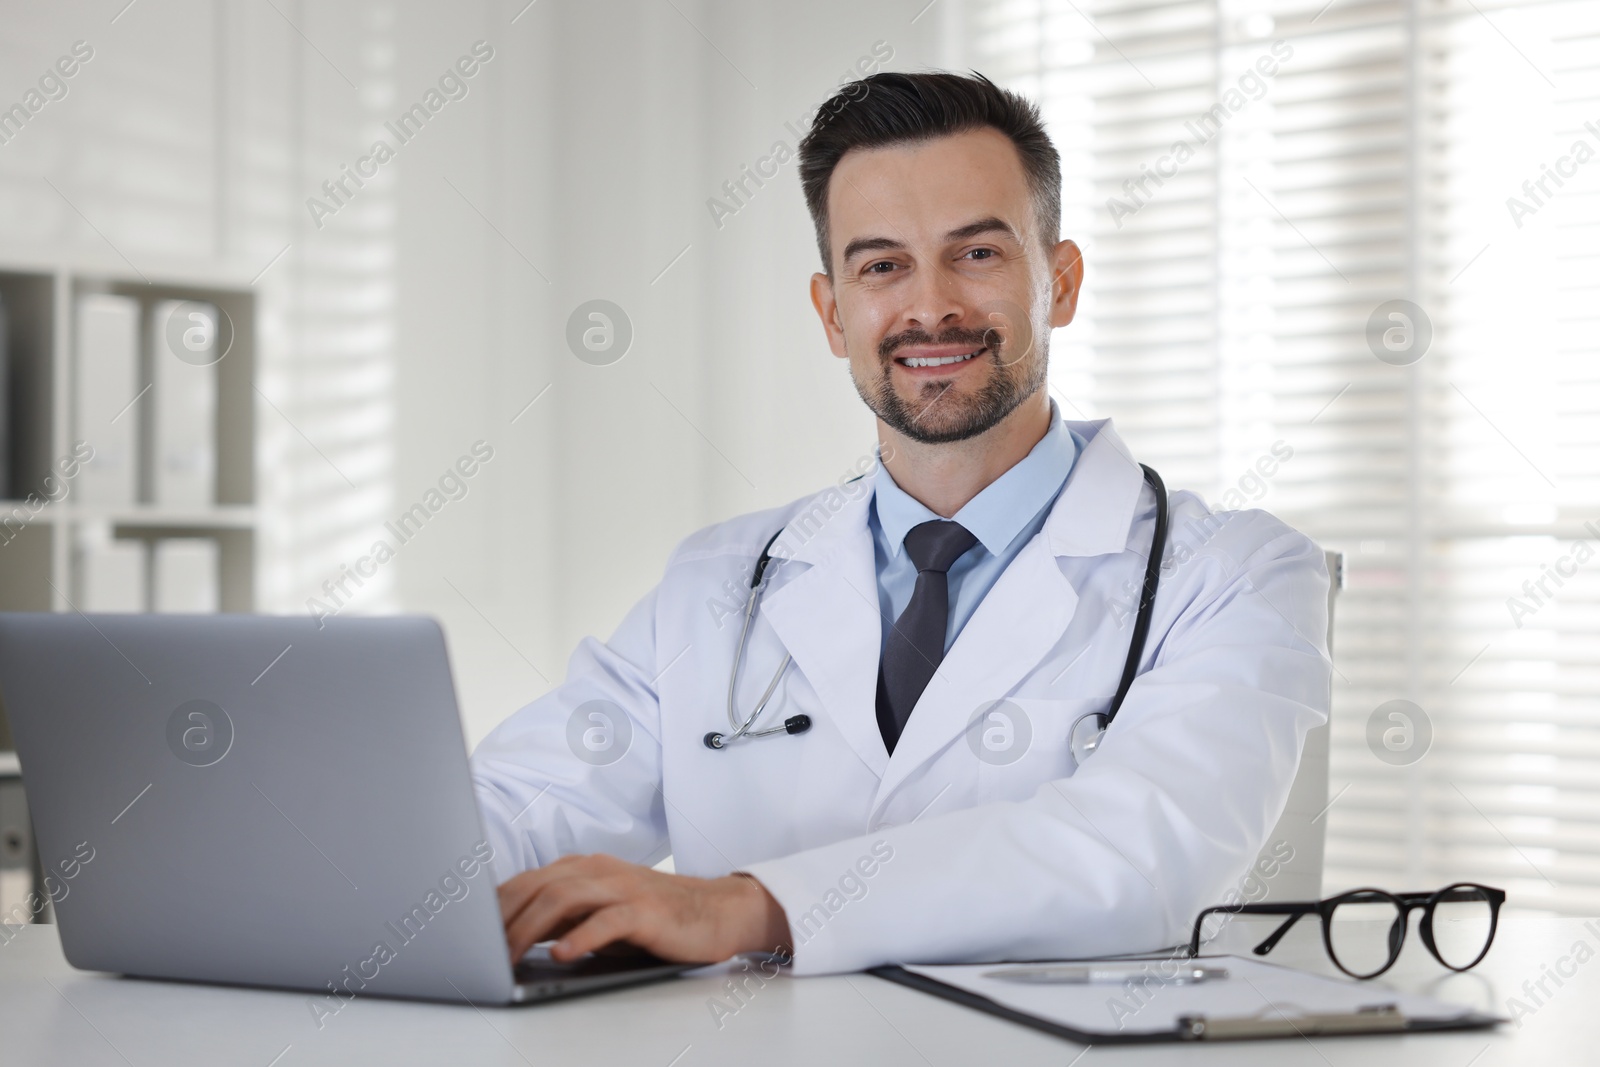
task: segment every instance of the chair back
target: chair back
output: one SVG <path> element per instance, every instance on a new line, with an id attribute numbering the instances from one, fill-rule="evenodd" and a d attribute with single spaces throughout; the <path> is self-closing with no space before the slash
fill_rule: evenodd
<path id="1" fill-rule="evenodd" d="M 1330 723 L 1325 723 L 1308 732 L 1298 770 L 1283 813 L 1258 857 L 1257 863 L 1241 885 L 1241 897 L 1247 900 L 1314 900 L 1322 898 L 1329 781 Z M 1328 595 L 1328 643 L 1331 657 L 1335 600 L 1343 585 L 1343 554 L 1335 552 L 1325 552 L 1330 581 Z"/>

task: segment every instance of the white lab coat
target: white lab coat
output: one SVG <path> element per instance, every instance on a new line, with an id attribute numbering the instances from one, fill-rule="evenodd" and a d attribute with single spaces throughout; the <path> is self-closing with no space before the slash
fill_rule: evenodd
<path id="1" fill-rule="evenodd" d="M 1254 860 L 1283 808 L 1308 730 L 1326 720 L 1330 700 L 1325 557 L 1312 541 L 1263 511 L 1213 512 L 1192 492 L 1172 493 L 1168 552 L 1141 671 L 1098 752 L 1077 768 L 1067 738 L 1074 719 L 1108 705 L 1123 666 L 1154 520 L 1154 497 L 1109 421 L 1068 423 L 1088 441 L 1040 532 L 1024 547 L 967 621 L 888 756 L 874 714 L 882 622 L 867 517 L 875 473 L 779 508 L 734 518 L 690 535 L 671 554 L 661 583 L 634 606 L 607 643 L 586 637 L 571 657 L 566 681 L 501 723 L 472 755 L 474 777 L 499 880 L 569 853 L 605 852 L 645 864 L 672 854 L 677 872 L 710 877 L 741 869 L 757 877 L 785 909 L 795 938 L 794 974 L 836 973 L 892 962 L 1046 958 L 1155 949 L 1187 940 L 1197 911 L 1221 900 Z M 751 709 L 786 652 L 794 658 L 760 725 L 808 713 L 812 729 L 707 749 L 705 733 L 728 730 L 726 694 L 748 578 L 762 545 L 783 526 L 739 678 L 738 708 Z M 971 731 L 973 716 L 1001 698 L 1009 702 Z"/>

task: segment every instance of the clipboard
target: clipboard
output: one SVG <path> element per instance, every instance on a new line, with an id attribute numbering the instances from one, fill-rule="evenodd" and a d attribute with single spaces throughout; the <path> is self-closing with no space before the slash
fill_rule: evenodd
<path id="1" fill-rule="evenodd" d="M 1220 1014 L 1178 1010 L 1172 1028 L 1134 1032 L 1069 1025 L 896 964 L 869 968 L 868 974 L 1081 1044 L 1108 1045 L 1221 1041 L 1474 1030 L 1492 1027 L 1508 1019 L 1467 1009 L 1445 1017 L 1406 1012 L 1398 1000 L 1430 1000 L 1373 987 L 1373 1003 L 1351 1011 L 1292 1011 L 1269 1003 L 1255 1013 Z M 1285 974 L 1343 985 L 1353 985 L 1342 979 L 1326 978 L 1274 964 L 1228 956 L 1203 956 L 1196 959 L 1281 971 Z M 1143 962 L 1160 963 L 1165 959 L 1143 960 L 1123 958 L 1113 961 L 1124 966 Z M 1100 985 L 1095 992 L 1102 996 L 1121 987 Z M 1176 1001 L 1186 996 L 1185 989 L 1174 987 L 1170 993 Z M 989 964 L 984 970 L 1004 969 L 1004 964 Z"/>

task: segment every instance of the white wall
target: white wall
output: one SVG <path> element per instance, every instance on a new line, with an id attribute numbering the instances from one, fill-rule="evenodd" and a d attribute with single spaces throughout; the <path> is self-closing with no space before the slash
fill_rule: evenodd
<path id="1" fill-rule="evenodd" d="M 0 4 L 0 99 L 18 94 L 77 39 L 90 40 L 97 55 L 0 155 L 0 260 L 47 259 L 143 271 L 261 276 L 260 504 L 264 516 L 258 599 L 263 611 L 294 612 L 383 534 L 382 523 L 415 503 L 476 440 L 489 441 L 496 456 L 353 600 L 350 611 L 433 611 L 447 625 L 470 742 L 563 676 L 567 654 L 585 633 L 606 634 L 657 579 L 671 546 L 696 527 L 781 502 L 834 480 L 872 446 L 871 420 L 824 341 L 806 292 L 817 254 L 792 161 L 719 229 L 705 201 L 790 133 L 880 39 L 894 47 L 893 69 L 954 66 L 943 48 L 958 0 L 783 5 L 717 0 L 474 3 L 151 0 L 40 5 L 4 0 Z M 479 39 L 494 46 L 494 58 L 336 214 L 316 224 L 305 202 L 367 147 Z M 566 349 L 565 320 L 578 303 L 598 296 L 623 306 L 636 330 L 631 351 L 613 366 L 588 366 Z"/>
<path id="2" fill-rule="evenodd" d="M 569 651 L 584 634 L 606 635 L 657 579 L 674 543 L 703 524 L 786 500 L 834 480 L 872 445 L 871 420 L 827 346 L 806 292 L 818 259 L 793 162 L 718 229 L 705 201 L 791 133 L 877 39 L 893 45 L 897 70 L 940 65 L 938 8 L 910 24 L 921 5 L 826 4 L 655 3 L 539 4 L 516 21 L 407 10 L 399 21 L 404 84 L 421 84 L 476 33 L 490 38 L 498 49 L 472 111 L 406 163 L 399 215 L 399 500 L 407 502 L 473 439 L 487 438 L 498 451 L 465 500 L 405 558 L 399 594 L 406 607 L 438 613 L 447 622 L 472 738 L 562 677 Z M 564 340 L 566 317 L 580 302 L 599 297 L 618 303 L 634 322 L 633 348 L 612 366 L 592 367 L 573 357 Z M 436 175 L 448 176 L 498 228 L 499 234 Z M 548 384 L 550 390 L 513 425 L 508 420 Z"/>
<path id="3" fill-rule="evenodd" d="M 316 6 L 297 0 L 272 5 L 170 0 L 131 5 L 81 2 L 39 5 L 10 0 L 0 5 L 0 98 L 8 106 L 78 40 L 94 51 L 68 83 L 68 95 L 45 106 L 0 151 L 0 262 L 67 265 L 128 277 L 174 277 L 254 285 L 259 295 L 258 504 L 262 514 L 257 600 L 268 610 L 304 610 L 305 597 L 371 543 L 373 520 L 389 510 L 396 481 L 395 324 L 396 175 L 384 175 L 330 225 L 314 227 L 304 204 L 319 183 L 368 138 L 393 91 L 394 14 L 384 2 Z M 394 607 L 394 574 L 385 571 L 364 592 L 373 606 Z"/>

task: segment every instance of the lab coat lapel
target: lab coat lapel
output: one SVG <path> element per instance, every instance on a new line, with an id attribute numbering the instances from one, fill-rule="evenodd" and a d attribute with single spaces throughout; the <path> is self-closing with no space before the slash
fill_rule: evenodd
<path id="1" fill-rule="evenodd" d="M 952 743 L 964 747 L 966 728 L 981 707 L 1007 696 L 1061 638 L 1075 610 L 1078 598 L 1042 537 L 1035 537 L 1008 566 L 970 617 L 918 701 L 898 741 L 875 800 L 875 810 L 920 766 L 941 753 Z M 977 752 L 967 752 L 976 772 Z"/>
<path id="2" fill-rule="evenodd" d="M 1106 420 L 1068 424 L 1088 440 L 1040 532 L 1011 562 L 966 623 L 911 714 L 881 781 L 874 805 L 875 816 L 895 791 L 922 766 L 954 744 L 966 747 L 966 728 L 982 707 L 1011 695 L 1016 686 L 1038 667 L 1064 635 L 1078 604 L 1078 593 L 1063 573 L 1057 557 L 1103 555 L 1124 551 L 1144 483 L 1142 472 Z M 979 757 L 969 751 L 975 771 Z"/>
<path id="3" fill-rule="evenodd" d="M 875 471 L 852 484 L 857 493 L 835 511 L 826 505 L 835 489 L 815 500 L 823 502 L 791 518 L 771 552 L 784 569 L 804 569 L 766 592 L 759 609 L 816 693 L 829 720 L 873 773 L 881 777 L 890 761 L 876 722 L 875 698 L 882 630 L 872 538 L 867 522 Z"/>

